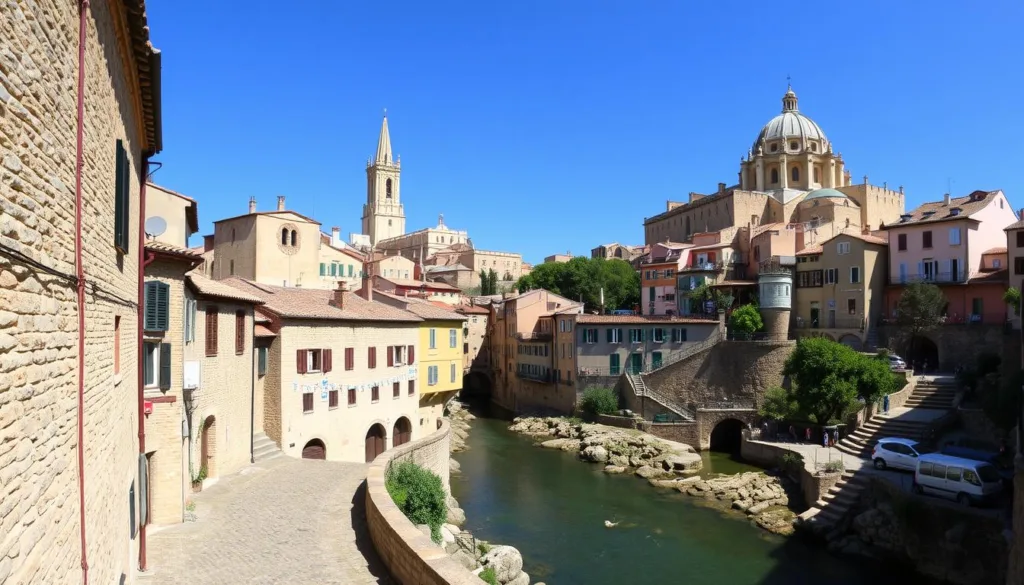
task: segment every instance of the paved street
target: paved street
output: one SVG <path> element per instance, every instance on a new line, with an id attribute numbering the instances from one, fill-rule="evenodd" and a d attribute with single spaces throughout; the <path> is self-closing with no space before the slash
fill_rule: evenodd
<path id="1" fill-rule="evenodd" d="M 198 521 L 150 531 L 148 550 L 149 571 L 142 582 L 152 585 L 236 584 L 255 585 L 362 585 L 391 583 L 373 551 L 365 526 L 361 483 L 365 476 L 366 465 L 296 459 L 281 457 L 249 467 L 192 496 Z"/>

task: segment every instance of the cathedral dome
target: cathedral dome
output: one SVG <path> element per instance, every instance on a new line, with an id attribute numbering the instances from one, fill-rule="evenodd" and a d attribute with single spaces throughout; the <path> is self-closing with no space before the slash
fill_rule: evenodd
<path id="1" fill-rule="evenodd" d="M 783 111 L 771 120 L 763 127 L 753 145 L 752 150 L 755 154 L 760 146 L 765 154 L 782 151 L 802 150 L 806 149 L 815 152 L 826 152 L 828 141 L 822 129 L 812 120 L 798 111 L 797 106 L 797 96 L 790 86 L 783 98 Z M 793 139 L 799 140 L 797 149 L 787 148 L 786 141 Z"/>
<path id="2" fill-rule="evenodd" d="M 805 197 L 804 201 L 821 198 L 833 198 L 848 199 L 847 195 L 837 190 L 829 188 L 823 188 L 812 191 Z"/>

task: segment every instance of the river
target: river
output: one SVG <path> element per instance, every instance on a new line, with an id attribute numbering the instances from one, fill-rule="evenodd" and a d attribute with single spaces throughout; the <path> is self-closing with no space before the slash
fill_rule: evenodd
<path id="1" fill-rule="evenodd" d="M 471 422 L 467 451 L 455 454 L 462 472 L 451 476 L 452 491 L 467 515 L 466 527 L 478 538 L 515 547 L 523 553 L 525 569 L 533 583 L 544 581 L 552 585 L 669 585 L 679 583 L 690 585 L 848 585 L 870 583 L 924 583 L 923 579 L 866 561 L 859 562 L 829 554 L 823 548 L 794 537 L 786 538 L 768 534 L 739 515 L 701 505 L 699 500 L 670 490 L 657 490 L 636 477 L 604 474 L 601 466 L 579 462 L 574 454 L 535 447 L 533 439 L 507 431 L 507 421 L 479 418 Z M 715 454 L 704 462 L 721 472 L 732 473 L 750 468 Z M 604 527 L 605 519 L 620 523 L 613 529 Z"/>

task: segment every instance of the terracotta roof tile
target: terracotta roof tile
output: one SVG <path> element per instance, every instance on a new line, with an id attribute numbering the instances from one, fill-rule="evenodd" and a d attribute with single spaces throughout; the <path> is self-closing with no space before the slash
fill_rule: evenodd
<path id="1" fill-rule="evenodd" d="M 263 304 L 263 300 L 258 296 L 244 292 L 232 286 L 216 281 L 209 279 L 198 273 L 192 272 L 187 275 L 188 280 L 193 287 L 200 295 L 205 296 L 240 301 L 253 304 Z"/>
<path id="2" fill-rule="evenodd" d="M 1024 219 L 1022 219 L 1004 228 L 1004 232 L 1005 231 L 1020 229 L 1024 229 Z"/>
<path id="3" fill-rule="evenodd" d="M 956 220 L 970 217 L 987 206 L 1002 191 L 996 190 L 987 192 L 978 190 L 964 197 L 952 198 L 947 206 L 944 201 L 928 202 L 907 213 L 910 217 L 905 221 L 901 219 L 884 226 L 883 229 L 897 228 L 901 226 Z M 958 207 L 961 211 L 956 215 L 951 215 L 951 210 Z"/>
<path id="4" fill-rule="evenodd" d="M 784 229 L 786 224 L 780 222 L 778 223 L 771 223 L 759 226 L 753 228 L 753 236 L 759 235 L 767 231 L 782 230 Z"/>
<path id="5" fill-rule="evenodd" d="M 795 254 L 798 256 L 815 255 L 819 255 L 823 253 L 823 246 L 819 243 L 815 243 L 807 246 Z"/>
<path id="6" fill-rule="evenodd" d="M 380 302 L 369 302 L 351 291 L 344 294 L 344 308 L 339 308 L 333 304 L 335 291 L 289 287 L 281 287 L 255 283 L 236 277 L 230 277 L 220 282 L 261 298 L 265 303 L 262 309 L 273 313 L 283 318 L 366 321 L 419 322 L 421 318 L 413 314 Z"/>
<path id="7" fill-rule="evenodd" d="M 576 322 L 583 324 L 658 324 L 662 323 L 679 324 L 699 324 L 711 326 L 717 326 L 719 323 L 717 319 L 701 319 L 674 315 L 670 316 L 666 315 L 600 315 L 582 314 L 577 317 Z"/>
<path id="8" fill-rule="evenodd" d="M 488 315 L 489 311 L 483 307 L 475 305 L 459 305 L 454 309 L 458 312 L 466 314 L 479 314 Z"/>
<path id="9" fill-rule="evenodd" d="M 458 288 L 443 282 L 427 281 L 422 281 L 407 279 L 379 276 L 378 274 L 377 278 L 390 282 L 398 286 L 413 288 L 418 288 L 425 284 L 428 289 L 460 291 Z"/>
<path id="10" fill-rule="evenodd" d="M 278 335 L 264 325 L 256 324 L 254 332 L 255 337 L 275 337 Z"/>
<path id="11" fill-rule="evenodd" d="M 1007 247 L 994 247 L 982 252 L 983 255 L 996 254 L 1003 254 L 1007 253 Z"/>
<path id="12" fill-rule="evenodd" d="M 467 317 L 452 310 L 438 306 L 431 302 L 420 299 L 406 297 L 392 294 L 381 291 L 374 291 L 374 295 L 380 295 L 385 298 L 390 299 L 397 304 L 402 305 L 402 309 L 411 313 L 425 320 L 441 320 L 464 321 Z"/>
<path id="13" fill-rule="evenodd" d="M 1002 269 L 985 273 L 973 273 L 968 280 L 968 284 L 996 284 L 1007 283 L 1009 275 L 1008 269 L 1004 268 Z"/>
<path id="14" fill-rule="evenodd" d="M 177 246 L 154 240 L 146 242 L 145 246 L 146 250 L 164 254 L 176 255 L 183 258 L 202 261 L 203 257 L 202 254 L 191 249 Z"/>
<path id="15" fill-rule="evenodd" d="M 851 231 L 847 232 L 842 232 L 823 242 L 827 243 L 841 236 L 849 236 L 863 241 L 867 243 L 882 245 L 888 245 L 888 239 L 868 234 L 864 234 L 858 231 Z"/>

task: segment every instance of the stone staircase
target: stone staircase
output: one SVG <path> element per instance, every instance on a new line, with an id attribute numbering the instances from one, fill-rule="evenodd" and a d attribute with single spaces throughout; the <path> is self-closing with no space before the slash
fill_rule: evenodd
<path id="1" fill-rule="evenodd" d="M 828 540 L 842 534 L 842 524 L 852 509 L 856 508 L 862 494 L 869 484 L 867 472 L 859 471 L 843 472 L 835 485 L 809 509 L 800 515 L 798 523 L 816 533 L 825 535 Z"/>
<path id="2" fill-rule="evenodd" d="M 641 374 L 627 373 L 626 376 L 636 396 L 641 396 L 650 398 L 657 402 L 680 417 L 684 421 L 691 422 L 695 420 L 695 416 L 692 412 L 679 402 L 652 389 L 646 385 Z"/>
<path id="3" fill-rule="evenodd" d="M 909 408 L 943 409 L 948 410 L 952 408 L 957 390 L 956 379 L 949 377 L 944 378 L 922 379 L 918 383 L 916 388 L 905 404 Z"/>
<path id="4" fill-rule="evenodd" d="M 279 448 L 275 442 L 264 433 L 261 432 L 254 435 L 254 458 L 256 462 L 260 462 L 269 460 L 284 456 L 283 452 Z"/>

